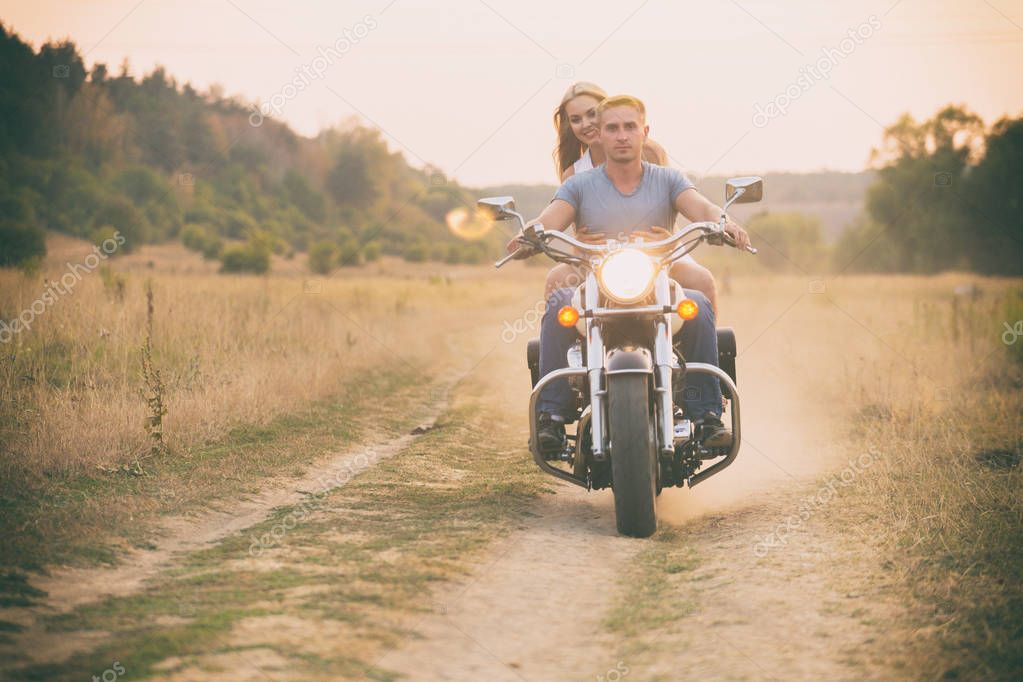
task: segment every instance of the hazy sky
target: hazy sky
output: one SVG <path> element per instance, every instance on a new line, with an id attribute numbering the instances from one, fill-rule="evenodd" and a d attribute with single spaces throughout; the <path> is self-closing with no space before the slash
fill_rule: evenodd
<path id="1" fill-rule="evenodd" d="M 203 89 L 214 83 L 247 100 L 277 104 L 279 116 L 299 132 L 310 135 L 353 114 L 384 131 L 390 143 L 416 165 L 431 162 L 467 185 L 553 181 L 551 113 L 572 80 L 593 80 L 609 91 L 636 94 L 647 102 L 651 135 L 666 147 L 676 164 L 695 174 L 862 168 L 882 129 L 904 111 L 926 118 L 948 102 L 963 102 L 990 122 L 1004 114 L 1023 115 L 1023 0 L 865 0 L 854 2 L 740 0 L 583 2 L 571 0 L 387 0 L 359 1 L 182 0 L 0 1 L 0 19 L 36 47 L 48 38 L 71 37 L 86 54 L 87 65 L 100 60 L 116 68 L 126 56 L 136 76 L 162 63 L 174 77 Z M 298 77 L 309 85 L 299 92 L 286 85 Z M 337 52 L 317 59 L 319 49 L 337 45 Z"/>

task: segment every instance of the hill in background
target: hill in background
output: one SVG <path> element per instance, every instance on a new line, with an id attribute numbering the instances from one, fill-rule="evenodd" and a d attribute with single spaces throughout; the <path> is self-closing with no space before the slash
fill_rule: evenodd
<path id="1" fill-rule="evenodd" d="M 730 212 L 740 221 L 748 221 L 753 215 L 763 212 L 796 212 L 817 218 L 822 227 L 824 241 L 829 244 L 837 241 L 842 232 L 850 226 L 863 209 L 867 190 L 876 177 L 874 171 L 864 171 L 856 173 L 828 171 L 810 173 L 762 172 L 765 182 L 764 199 L 759 203 L 733 206 Z M 535 217 L 552 198 L 558 187 L 552 185 L 502 185 L 480 189 L 480 196 L 514 195 L 520 211 L 528 218 Z M 726 176 L 691 177 L 703 194 L 716 203 L 723 204 Z"/>

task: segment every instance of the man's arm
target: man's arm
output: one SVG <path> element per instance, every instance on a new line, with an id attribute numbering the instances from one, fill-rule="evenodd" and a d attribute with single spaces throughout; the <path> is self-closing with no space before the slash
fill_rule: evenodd
<path id="1" fill-rule="evenodd" d="M 572 204 L 561 199 L 553 199 L 545 208 L 537 218 L 529 222 L 529 224 L 542 223 L 546 231 L 562 231 L 566 229 L 574 222 L 576 211 Z M 507 252 L 511 253 L 517 250 L 521 245 L 518 241 L 518 234 L 507 243 Z M 532 254 L 523 254 L 522 257 L 527 257 Z"/>
<path id="2" fill-rule="evenodd" d="M 690 188 L 679 193 L 675 200 L 675 208 L 692 222 L 711 221 L 718 222 L 722 213 L 722 209 L 706 198 L 694 188 Z M 747 231 L 728 217 L 725 224 L 725 229 L 735 240 L 738 248 L 743 249 L 751 244 Z"/>

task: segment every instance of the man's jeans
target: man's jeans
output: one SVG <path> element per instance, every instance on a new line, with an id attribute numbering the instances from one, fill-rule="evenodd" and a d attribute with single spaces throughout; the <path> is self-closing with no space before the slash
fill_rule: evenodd
<path id="1" fill-rule="evenodd" d="M 540 377 L 544 376 L 552 371 L 567 367 L 567 353 L 578 337 L 575 327 L 565 328 L 557 320 L 557 313 L 562 307 L 571 304 L 573 288 L 562 288 L 553 292 L 547 304 L 541 325 L 540 348 Z M 718 354 L 715 315 L 708 299 L 699 291 L 684 288 L 685 295 L 698 303 L 699 311 L 696 318 L 685 322 L 673 341 L 679 348 L 686 361 L 718 365 Z M 720 418 L 722 410 L 720 385 L 717 378 L 706 373 L 687 373 L 683 393 L 684 411 L 688 418 L 695 421 L 710 413 Z M 538 410 L 560 416 L 567 422 L 574 420 L 576 415 L 573 394 L 566 378 L 552 382 L 542 389 L 538 401 Z"/>

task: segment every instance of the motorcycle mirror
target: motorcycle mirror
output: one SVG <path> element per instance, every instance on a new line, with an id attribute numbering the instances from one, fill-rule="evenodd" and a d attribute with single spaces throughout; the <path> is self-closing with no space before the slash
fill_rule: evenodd
<path id="1" fill-rule="evenodd" d="M 477 202 L 477 207 L 489 214 L 492 219 L 497 220 L 507 220 L 515 217 L 515 202 L 513 197 L 509 196 L 500 196 L 496 197 L 481 198 Z"/>
<path id="2" fill-rule="evenodd" d="M 750 203 L 759 202 L 763 196 L 763 179 L 758 176 L 743 176 L 728 179 L 726 182 L 726 208 L 733 203 Z"/>

